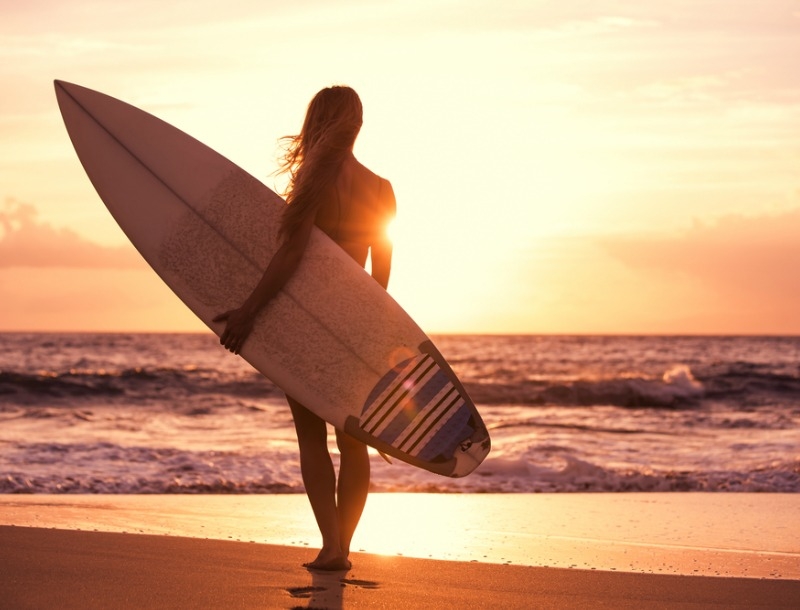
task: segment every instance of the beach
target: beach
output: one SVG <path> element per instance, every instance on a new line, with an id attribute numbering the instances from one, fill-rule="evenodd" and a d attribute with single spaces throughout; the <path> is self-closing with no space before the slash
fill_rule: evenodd
<path id="1" fill-rule="evenodd" d="M 492 435 L 492 453 L 470 477 L 449 479 L 373 455 L 371 493 L 352 548 L 353 569 L 346 573 L 317 574 L 301 567 L 314 557 L 320 540 L 302 485 L 292 422 L 281 392 L 239 359 L 229 357 L 213 337 L 201 334 L 3 333 L 0 346 L 0 608 L 504 608 L 800 608 L 800 511 L 798 337 L 648 337 L 442 336 L 436 340 L 475 399 Z M 330 441 L 335 465 L 339 453 Z"/>
<path id="2" fill-rule="evenodd" d="M 300 564 L 313 558 L 318 536 L 304 495 L 0 495 L 0 597 L 7 608 L 442 608 L 467 606 L 482 608 L 796 608 L 800 602 L 800 497 L 795 494 L 654 494 L 372 494 L 354 543 L 353 568 L 347 573 L 320 574 L 307 571 Z"/>

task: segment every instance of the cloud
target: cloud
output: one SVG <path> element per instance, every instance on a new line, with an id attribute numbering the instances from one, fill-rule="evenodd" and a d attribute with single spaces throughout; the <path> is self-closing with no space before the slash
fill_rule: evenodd
<path id="1" fill-rule="evenodd" d="M 731 308 L 761 308 L 765 311 L 782 311 L 789 307 L 797 312 L 800 308 L 800 208 L 780 214 L 751 217 L 734 215 L 722 218 L 712 224 L 698 223 L 689 231 L 675 236 L 628 236 L 602 240 L 602 245 L 609 254 L 631 268 L 660 275 L 681 276 L 698 280 L 729 302 Z"/>
<path id="2" fill-rule="evenodd" d="M 3 315 L 0 319 L 0 328 L 7 331 L 148 331 L 166 332 L 202 331 L 205 327 L 169 289 L 152 270 L 117 269 L 43 268 L 0 268 L 0 309 Z"/>
<path id="3" fill-rule="evenodd" d="M 147 267 L 136 251 L 131 246 L 117 247 L 107 247 L 88 241 L 72 230 L 65 228 L 54 228 L 49 224 L 38 220 L 36 206 L 11 199 L 6 199 L 0 211 L 0 268 L 27 267 L 42 268 L 49 267 L 140 269 Z"/>

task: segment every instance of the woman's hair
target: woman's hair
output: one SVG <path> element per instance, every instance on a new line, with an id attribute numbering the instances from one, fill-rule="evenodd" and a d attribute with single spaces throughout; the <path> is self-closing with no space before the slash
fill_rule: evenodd
<path id="1" fill-rule="evenodd" d="M 290 178 L 286 193 L 287 206 L 282 217 L 280 233 L 286 236 L 291 235 L 309 214 L 314 214 L 324 195 L 336 178 L 342 161 L 351 149 L 362 125 L 362 104 L 357 94 L 351 87 L 333 86 L 319 91 L 310 102 L 301 131 L 298 135 L 281 138 L 286 144 L 286 152 L 281 161 L 279 173 L 288 173 Z"/>

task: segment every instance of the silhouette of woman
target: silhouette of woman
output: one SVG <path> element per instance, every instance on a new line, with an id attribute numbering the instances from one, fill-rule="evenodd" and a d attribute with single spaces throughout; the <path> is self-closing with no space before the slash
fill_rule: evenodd
<path id="1" fill-rule="evenodd" d="M 392 248 L 386 230 L 396 211 L 395 197 L 390 183 L 365 167 L 354 156 L 353 147 L 362 124 L 362 104 L 356 92 L 349 87 L 336 86 L 320 90 L 309 104 L 301 133 L 283 138 L 289 143 L 279 171 L 288 173 L 290 178 L 280 230 L 282 242 L 258 284 L 240 307 L 218 315 L 214 320 L 227 322 L 220 341 L 231 352 L 238 353 L 251 330 L 256 316 L 281 289 L 295 271 L 307 246 L 314 225 L 325 232 L 361 266 L 370 258 L 372 277 L 385 289 L 388 284 L 392 259 Z M 370 465 L 366 445 L 337 429 L 335 433 L 340 456 L 338 482 L 327 444 L 326 422 L 287 395 L 297 433 L 303 482 L 322 537 L 322 547 L 316 558 L 304 566 L 320 570 L 342 570 L 350 568 L 349 554 L 351 540 L 365 505 L 370 481 Z"/>

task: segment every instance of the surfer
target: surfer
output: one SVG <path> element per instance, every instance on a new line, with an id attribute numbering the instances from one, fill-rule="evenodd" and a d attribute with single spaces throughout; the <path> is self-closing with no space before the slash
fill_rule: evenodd
<path id="1" fill-rule="evenodd" d="M 320 90 L 309 104 L 302 128 L 298 135 L 284 138 L 288 145 L 279 169 L 290 177 L 286 195 L 287 206 L 282 217 L 281 234 L 283 240 L 258 284 L 240 307 L 218 315 L 214 321 L 227 323 L 219 341 L 230 351 L 238 354 L 252 329 L 256 316 L 282 288 L 299 265 L 314 226 L 322 230 L 363 268 L 370 258 L 372 277 L 385 289 L 388 284 L 392 259 L 392 246 L 386 230 L 395 213 L 395 197 L 390 183 L 372 172 L 355 159 L 353 147 L 362 124 L 362 105 L 357 93 L 349 87 L 337 86 Z M 291 397 L 287 396 L 297 433 L 303 482 L 322 537 L 322 548 L 315 560 L 304 565 L 309 568 L 323 570 L 350 569 L 349 553 L 351 540 L 365 505 L 370 481 L 370 464 L 366 445 L 337 429 L 336 438 L 340 454 L 338 482 L 327 444 L 327 423 Z"/>

